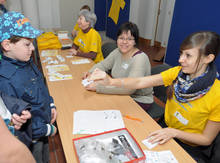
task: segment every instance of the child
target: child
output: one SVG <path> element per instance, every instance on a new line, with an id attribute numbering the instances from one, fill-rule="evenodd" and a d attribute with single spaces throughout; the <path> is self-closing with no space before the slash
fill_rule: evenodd
<path id="1" fill-rule="evenodd" d="M 14 136 L 15 135 L 21 141 L 29 147 L 32 141 L 32 137 L 31 120 L 31 115 L 29 111 L 31 107 L 30 104 L 27 103 L 20 99 L 15 98 L 10 96 L 5 95 L 4 93 L 0 92 L 0 116 L 4 121 L 8 128 Z"/>
<path id="2" fill-rule="evenodd" d="M 217 163 L 220 159 L 220 133 L 219 135 L 220 127 L 220 83 L 218 76 L 217 69 L 214 62 L 220 52 L 220 37 L 217 33 L 206 31 L 200 31 L 202 32 L 197 32 L 190 35 L 183 41 L 180 47 L 179 66 L 174 67 L 156 75 L 139 78 L 117 79 L 113 79 L 106 75 L 101 70 L 96 70 L 91 77 L 91 79 L 104 79 L 102 83 L 106 85 L 116 86 L 133 89 L 138 89 L 162 85 L 169 86 L 168 90 L 168 99 L 166 103 L 164 119 L 165 117 L 165 123 L 161 121 L 161 126 L 166 128 L 155 131 L 149 135 L 152 143 L 158 142 L 162 145 L 174 137 L 180 145 L 195 159 L 199 162 Z"/>
<path id="3" fill-rule="evenodd" d="M 49 94 L 48 90 L 44 82 L 44 78 L 36 66 L 31 58 L 32 51 L 35 49 L 32 43 L 33 39 L 40 35 L 42 32 L 32 27 L 28 19 L 24 17 L 21 13 L 15 12 L 7 12 L 0 17 L 0 38 L 1 48 L 3 52 L 0 65 L 0 91 L 12 96 L 22 99 L 26 102 L 31 104 L 32 110 L 31 109 L 32 117 L 32 132 L 33 142 L 31 146 L 31 150 L 37 162 L 49 162 L 49 155 L 48 136 L 52 136 L 56 134 L 56 128 L 53 124 L 56 118 L 56 110 L 52 98 Z"/>
<path id="4" fill-rule="evenodd" d="M 78 32 L 80 29 L 78 25 L 78 23 L 76 23 L 73 30 L 72 31 L 72 37 L 75 38 L 78 33 Z M 90 7 L 87 5 L 85 5 L 81 7 L 80 11 L 84 9 L 89 10 L 87 11 L 91 11 Z"/>

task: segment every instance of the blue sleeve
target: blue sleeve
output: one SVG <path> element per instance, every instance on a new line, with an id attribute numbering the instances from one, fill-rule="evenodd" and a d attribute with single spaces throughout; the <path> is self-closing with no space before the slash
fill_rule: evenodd
<path id="1" fill-rule="evenodd" d="M 11 114 L 15 113 L 19 115 L 20 115 L 23 110 L 29 110 L 31 109 L 31 105 L 28 103 L 27 103 L 20 99 L 10 96 L 7 95 L 1 92 L 0 91 L 0 95 L 3 101 L 7 108 L 11 113 Z M 30 119 L 28 119 L 26 123 L 22 125 L 22 126 L 19 130 L 15 130 L 15 136 L 28 147 L 29 147 L 32 142 L 32 120 Z"/>
<path id="2" fill-rule="evenodd" d="M 19 115 L 20 115 L 23 110 L 31 110 L 31 105 L 28 103 L 20 99 L 10 96 L 9 96 L 2 92 L 0 92 L 0 96 L 2 97 L 3 101 L 7 108 L 9 110 L 11 114 L 15 113 Z"/>
<path id="3" fill-rule="evenodd" d="M 36 116 L 32 116 L 32 121 L 35 123 L 32 123 L 32 127 L 33 133 L 32 132 L 33 136 L 32 134 L 33 139 L 38 139 L 38 138 L 46 136 L 47 134 L 48 129 L 46 121 L 43 120 L 40 115 L 38 117 L 36 114 L 40 113 L 38 112 L 37 111 L 35 115 L 35 113 L 33 110 L 32 114 Z"/>

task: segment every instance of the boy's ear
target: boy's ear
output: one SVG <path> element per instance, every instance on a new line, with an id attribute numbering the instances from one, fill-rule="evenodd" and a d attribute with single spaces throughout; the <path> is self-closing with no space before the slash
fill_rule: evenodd
<path id="1" fill-rule="evenodd" d="M 6 51 L 10 50 L 10 40 L 3 40 L 1 43 L 1 45 Z"/>

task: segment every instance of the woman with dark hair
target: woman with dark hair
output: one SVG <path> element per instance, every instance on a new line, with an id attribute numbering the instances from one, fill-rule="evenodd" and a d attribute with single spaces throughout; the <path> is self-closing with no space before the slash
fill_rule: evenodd
<path id="1" fill-rule="evenodd" d="M 177 142 L 194 158 L 199 162 L 208 162 L 217 163 L 220 159 L 220 137 L 219 133 L 220 129 L 220 82 L 218 78 L 219 76 L 214 61 L 219 53 L 220 51 L 220 36 L 213 32 L 204 31 L 198 32 L 192 34 L 185 39 L 181 45 L 179 61 L 180 65 L 169 69 L 159 74 L 141 78 L 113 79 L 100 70 L 96 70 L 91 76 L 90 80 L 102 80 L 102 84 L 132 89 L 138 89 L 162 85 L 169 86 L 168 97 L 165 109 L 165 123 L 161 120 L 161 126 L 166 128 L 155 131 L 149 135 L 152 143 L 159 142 L 159 144 L 163 144 L 172 138 L 176 138 Z"/>
<path id="2" fill-rule="evenodd" d="M 137 25 L 130 22 L 128 22 L 121 25 L 118 31 L 117 36 L 117 44 L 118 48 L 117 48 L 108 55 L 106 59 L 99 63 L 93 66 L 91 70 L 84 76 L 87 77 L 91 73 L 97 68 L 98 68 L 106 72 L 111 72 L 111 76 L 114 78 L 135 77 L 139 77 L 148 76 L 151 74 L 151 67 L 148 56 L 137 48 L 138 46 L 139 33 Z M 134 89 L 128 89 L 123 87 L 121 88 L 109 86 L 105 86 L 98 82 L 95 82 L 86 87 L 87 90 L 96 91 L 97 93 L 110 94 L 115 94 L 130 95 L 136 102 L 142 106 L 145 111 L 150 107 L 153 102 L 152 88 Z"/>

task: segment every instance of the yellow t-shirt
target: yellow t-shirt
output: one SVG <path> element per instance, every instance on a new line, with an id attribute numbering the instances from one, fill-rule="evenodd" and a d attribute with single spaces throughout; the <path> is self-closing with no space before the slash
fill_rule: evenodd
<path id="1" fill-rule="evenodd" d="M 179 129 L 186 132 L 193 133 L 202 133 L 205 127 L 208 120 L 213 121 L 220 122 L 220 82 L 217 78 L 214 83 L 208 92 L 204 96 L 200 98 L 186 103 L 182 103 L 178 102 L 174 94 L 171 100 L 167 100 L 165 110 L 165 121 L 168 127 Z M 163 80 L 165 86 L 168 86 L 172 84 L 173 80 L 175 80 L 181 68 L 180 66 L 177 66 L 161 73 Z"/>
<path id="2" fill-rule="evenodd" d="M 78 23 L 76 23 L 74 27 L 74 30 L 78 32 L 80 29 L 78 25 Z"/>
<path id="3" fill-rule="evenodd" d="M 83 33 L 82 29 L 81 31 L 80 29 L 77 35 L 74 39 L 74 44 L 75 44 L 80 47 L 78 48 L 85 53 L 87 53 L 92 51 L 97 53 L 97 55 L 94 61 L 96 63 L 97 63 L 104 59 L 103 56 L 101 49 L 101 44 L 102 44 L 100 35 L 99 34 L 95 29 L 91 28 L 88 33 Z"/>

